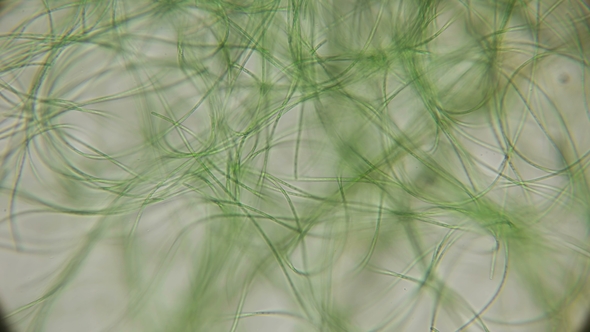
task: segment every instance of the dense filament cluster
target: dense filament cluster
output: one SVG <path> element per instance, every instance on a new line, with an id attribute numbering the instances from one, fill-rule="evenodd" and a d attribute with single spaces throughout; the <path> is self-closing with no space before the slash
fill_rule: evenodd
<path id="1" fill-rule="evenodd" d="M 15 331 L 569 331 L 581 324 L 587 304 L 590 269 L 590 130 L 589 87 L 590 9 L 582 0 L 7 0 L 0 10 L 0 277 L 0 294 Z"/>

